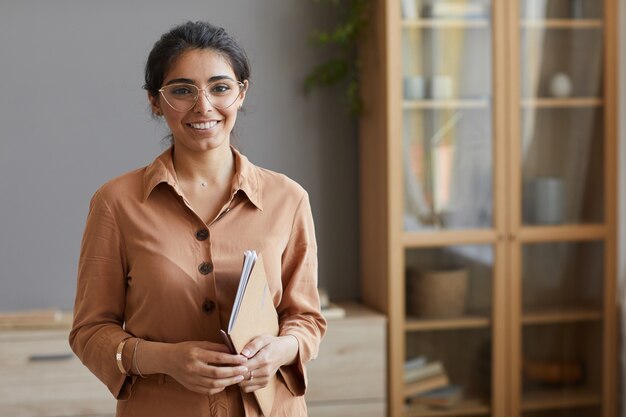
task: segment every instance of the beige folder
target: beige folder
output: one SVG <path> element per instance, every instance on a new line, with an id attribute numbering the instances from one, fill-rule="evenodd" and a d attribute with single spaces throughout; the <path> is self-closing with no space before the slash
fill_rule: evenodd
<path id="1" fill-rule="evenodd" d="M 267 281 L 262 256 L 258 255 L 249 278 L 239 305 L 239 310 L 231 328 L 227 331 L 222 330 L 222 334 L 233 353 L 241 353 L 246 344 L 255 337 L 263 334 L 278 335 L 279 327 L 277 313 L 273 303 L 273 299 Z M 276 377 L 275 374 L 265 387 L 253 392 L 265 417 L 269 417 L 273 405 L 276 389 Z M 233 305 L 233 313 L 237 306 Z"/>

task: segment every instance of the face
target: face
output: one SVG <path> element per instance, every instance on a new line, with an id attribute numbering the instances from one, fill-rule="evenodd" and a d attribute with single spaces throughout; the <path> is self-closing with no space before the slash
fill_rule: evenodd
<path id="1" fill-rule="evenodd" d="M 230 134 L 235 124 L 238 111 L 244 100 L 248 84 L 246 80 L 240 94 L 232 105 L 224 109 L 215 108 L 209 101 L 204 93 L 200 92 L 197 102 L 190 110 L 183 112 L 173 109 L 164 99 L 162 95 L 155 97 L 149 96 L 153 112 L 163 115 L 170 129 L 174 139 L 174 143 L 177 148 L 183 147 L 193 151 L 205 151 L 230 145 Z M 184 52 L 178 57 L 164 78 L 163 87 L 169 84 L 184 83 L 193 84 L 201 89 L 216 80 L 226 78 L 237 81 L 235 74 L 227 59 L 215 51 L 206 49 L 202 50 L 195 49 Z"/>

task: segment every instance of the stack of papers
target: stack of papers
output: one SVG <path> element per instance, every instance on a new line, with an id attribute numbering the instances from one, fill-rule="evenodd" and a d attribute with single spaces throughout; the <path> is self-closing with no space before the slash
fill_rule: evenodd
<path id="1" fill-rule="evenodd" d="M 233 305 L 227 331 L 221 331 L 224 341 L 234 354 L 239 354 L 248 343 L 256 337 L 265 334 L 277 336 L 279 331 L 278 318 L 266 277 L 262 257 L 254 251 L 245 251 L 241 275 L 237 293 Z M 273 376 L 265 387 L 253 392 L 264 415 L 269 417 L 273 405 L 276 389 L 276 376 Z"/>

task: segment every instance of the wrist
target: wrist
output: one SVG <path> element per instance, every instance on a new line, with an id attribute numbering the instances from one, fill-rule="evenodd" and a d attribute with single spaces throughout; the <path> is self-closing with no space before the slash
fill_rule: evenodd
<path id="1" fill-rule="evenodd" d="M 129 362 L 132 367 L 133 375 L 139 375 L 135 366 L 138 366 L 142 375 L 158 374 L 160 373 L 169 374 L 170 362 L 171 355 L 170 350 L 173 345 L 167 343 L 155 342 L 141 340 L 135 351 L 135 341 L 129 344 Z"/>
<path id="2" fill-rule="evenodd" d="M 295 363 L 298 356 L 299 348 L 299 343 L 297 338 L 293 335 L 288 334 L 279 337 L 284 341 L 285 350 L 286 354 L 285 353 L 286 360 L 283 365 L 291 365 Z"/>

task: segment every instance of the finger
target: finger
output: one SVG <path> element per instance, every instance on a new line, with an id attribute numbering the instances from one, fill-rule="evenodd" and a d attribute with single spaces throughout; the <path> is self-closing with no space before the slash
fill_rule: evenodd
<path id="1" fill-rule="evenodd" d="M 233 377 L 242 376 L 244 380 L 249 373 L 248 367 L 244 366 L 218 366 L 206 365 L 205 369 L 202 372 L 202 376 L 215 379 L 231 378 Z"/>
<path id="2" fill-rule="evenodd" d="M 197 355 L 197 359 L 202 362 L 215 365 L 220 365 L 224 366 L 229 365 L 241 365 L 247 363 L 247 358 L 242 355 L 235 355 L 228 353 L 206 350 L 200 350 Z"/>
<path id="3" fill-rule="evenodd" d="M 269 335 L 262 335 L 255 338 L 247 344 L 244 348 L 241 353 L 244 357 L 251 358 L 259 351 L 270 343 L 273 337 Z"/>
<path id="4" fill-rule="evenodd" d="M 255 384 L 251 384 L 243 385 L 243 383 L 238 384 L 241 388 L 241 390 L 247 393 L 253 392 L 260 389 L 265 387 L 267 384 L 267 382 L 263 383 L 259 382 L 258 384 L 255 380 Z"/>
<path id="5" fill-rule="evenodd" d="M 255 376 L 263 374 L 267 374 L 267 370 L 261 370 L 269 365 L 268 351 L 263 349 L 259 350 L 252 358 L 247 361 L 245 365 L 250 369 L 254 369 Z"/>
<path id="6" fill-rule="evenodd" d="M 224 388 L 231 385 L 238 384 L 244 381 L 245 377 L 241 375 L 234 376 L 225 378 L 211 378 L 207 377 L 202 379 L 202 384 L 207 388 Z"/>

